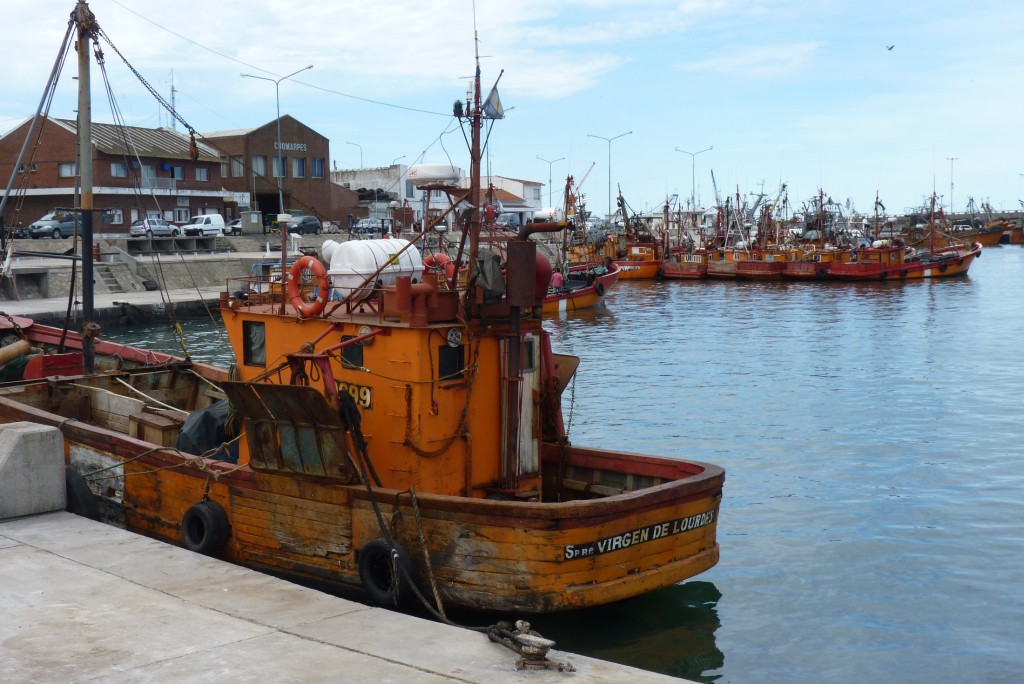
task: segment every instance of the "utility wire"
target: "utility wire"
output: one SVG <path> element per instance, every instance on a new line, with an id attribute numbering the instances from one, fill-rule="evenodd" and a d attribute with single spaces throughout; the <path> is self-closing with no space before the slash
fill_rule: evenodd
<path id="1" fill-rule="evenodd" d="M 227 60 L 254 70 L 277 77 L 281 75 L 235 58 L 199 43 L 140 14 L 129 8 L 117 0 L 110 1 L 146 22 L 197 47 Z M 448 117 L 452 114 L 410 107 L 381 101 L 350 94 L 315 85 L 294 79 L 290 79 L 291 82 L 299 84 L 311 89 L 359 101 L 400 110 L 426 114 L 434 116 L 441 116 Z"/>

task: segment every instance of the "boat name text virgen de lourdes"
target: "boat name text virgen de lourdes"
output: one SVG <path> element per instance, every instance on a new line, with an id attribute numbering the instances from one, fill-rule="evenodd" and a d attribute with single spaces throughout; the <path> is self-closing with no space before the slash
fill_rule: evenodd
<path id="1" fill-rule="evenodd" d="M 714 510 L 709 511 L 691 516 L 651 525 L 586 544 L 573 544 L 565 546 L 565 560 L 570 560 L 586 557 L 591 557 L 625 548 L 655 539 L 664 538 L 708 525 L 714 520 Z"/>

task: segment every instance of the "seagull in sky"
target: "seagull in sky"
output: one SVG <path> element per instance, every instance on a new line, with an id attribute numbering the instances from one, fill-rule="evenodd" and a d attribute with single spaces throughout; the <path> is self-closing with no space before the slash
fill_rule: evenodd
<path id="1" fill-rule="evenodd" d="M 888 45 L 887 48 L 887 50 L 892 51 L 894 47 L 894 45 Z"/>

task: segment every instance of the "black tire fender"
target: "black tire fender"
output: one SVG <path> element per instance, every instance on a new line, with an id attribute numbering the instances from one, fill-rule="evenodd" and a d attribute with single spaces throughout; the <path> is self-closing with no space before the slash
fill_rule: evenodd
<path id="1" fill-rule="evenodd" d="M 408 604 L 412 597 L 411 582 L 415 577 L 415 568 L 408 553 L 396 541 L 389 544 L 384 538 L 377 538 L 367 543 L 360 551 L 358 561 L 359 576 L 363 588 L 371 602 L 375 605 L 383 607 L 396 607 Z M 397 582 L 394 575 L 396 565 L 398 572 Z M 394 554 L 394 565 L 391 559 Z"/>
<path id="2" fill-rule="evenodd" d="M 214 555 L 219 553 L 225 545 L 230 533 L 230 528 L 227 516 L 222 506 L 214 500 L 204 499 L 191 506 L 185 513 L 182 520 L 182 536 L 185 547 L 192 551 L 206 555 Z"/>
<path id="3" fill-rule="evenodd" d="M 83 476 L 70 466 L 66 466 L 65 471 L 66 505 L 66 510 L 71 513 L 94 520 L 99 520 L 99 506 L 95 495 L 89 487 Z"/>
<path id="4" fill-rule="evenodd" d="M 594 285 L 595 292 L 599 297 L 603 297 L 605 293 L 605 287 L 601 281 L 596 281 Z"/>

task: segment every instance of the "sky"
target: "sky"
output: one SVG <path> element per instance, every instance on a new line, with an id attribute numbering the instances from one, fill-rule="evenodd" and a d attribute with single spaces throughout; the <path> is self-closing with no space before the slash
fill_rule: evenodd
<path id="1" fill-rule="evenodd" d="M 571 173 L 594 214 L 606 214 L 619 190 L 634 211 L 657 210 L 667 201 L 710 206 L 718 196 L 784 195 L 795 212 L 819 194 L 871 216 L 877 195 L 889 214 L 904 214 L 927 203 L 934 192 L 944 208 L 964 212 L 969 199 L 1001 211 L 1020 210 L 1024 192 L 1024 50 L 1020 46 L 1024 3 L 1001 0 L 562 0 L 421 0 L 294 2 L 287 0 L 174 0 L 91 0 L 89 6 L 116 51 L 103 42 L 109 91 L 124 122 L 143 127 L 171 126 L 170 116 L 118 56 L 118 52 L 169 102 L 173 83 L 176 112 L 199 133 L 259 127 L 276 118 L 275 85 L 240 73 L 277 79 L 314 66 L 279 83 L 280 110 L 329 138 L 331 168 L 450 162 L 468 171 L 466 140 L 451 112 L 454 100 L 465 99 L 478 46 L 485 94 L 496 81 L 506 115 L 489 130 L 485 173 L 544 183 L 545 205 L 552 185 L 554 205 Z M 8 29 L 0 48 L 5 74 L 0 91 L 0 131 L 8 131 L 35 112 L 60 48 L 74 0 L 3 0 L 0 21 Z M 76 106 L 73 51 L 50 109 L 51 116 L 73 119 Z M 93 66 L 93 119 L 114 122 L 103 72 Z"/>

